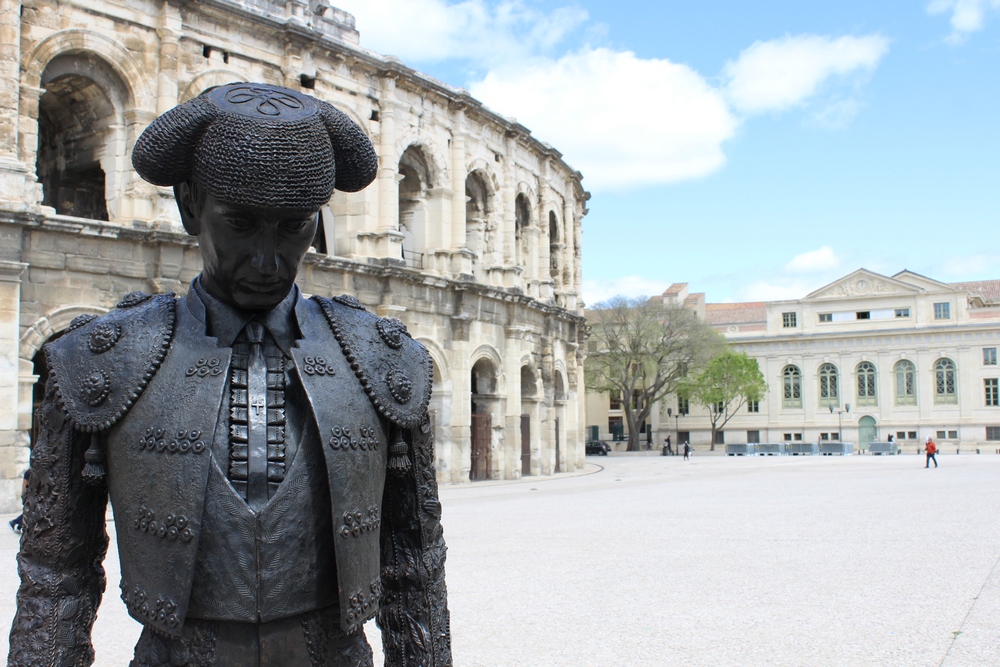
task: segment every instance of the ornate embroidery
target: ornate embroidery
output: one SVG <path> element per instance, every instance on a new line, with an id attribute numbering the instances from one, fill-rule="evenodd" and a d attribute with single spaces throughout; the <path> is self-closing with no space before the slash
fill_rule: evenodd
<path id="1" fill-rule="evenodd" d="M 353 537 L 358 537 L 378 529 L 381 523 L 380 508 L 378 505 L 373 505 L 368 508 L 368 515 L 364 515 L 361 510 L 349 511 L 344 513 L 343 518 L 343 524 L 340 531 L 341 535 L 346 538 Z"/>
<path id="2" fill-rule="evenodd" d="M 304 372 L 309 375 L 329 375 L 331 376 L 335 374 L 335 368 L 322 357 L 317 357 L 307 356 L 303 358 L 304 364 Z"/>
<path id="3" fill-rule="evenodd" d="M 267 410 L 267 437 L 268 483 L 279 483 L 284 479 L 286 471 L 285 452 L 285 390 L 284 357 L 264 355 L 267 366 L 267 400 L 255 405 L 248 405 L 248 374 L 249 348 L 246 342 L 237 341 L 233 347 L 234 352 L 231 367 L 230 417 L 230 446 L 229 479 L 244 498 L 248 467 L 248 424 L 249 410 Z"/>
<path id="4" fill-rule="evenodd" d="M 171 600 L 159 594 L 155 601 L 151 601 L 146 591 L 142 586 L 136 585 L 131 590 L 123 578 L 121 584 L 122 598 L 133 617 L 163 622 L 171 628 L 176 628 L 180 626 L 180 620 L 176 615 L 177 605 Z"/>
<path id="5" fill-rule="evenodd" d="M 335 301 L 349 307 L 360 310 L 365 310 L 365 308 L 355 296 L 344 294 L 343 295 L 330 297 Z"/>
<path id="6" fill-rule="evenodd" d="M 184 454 L 190 453 L 199 454 L 207 448 L 206 444 L 201 438 L 203 434 L 196 429 L 178 431 L 172 438 L 161 428 L 148 427 L 139 441 L 138 446 L 140 450 L 154 451 L 161 453 L 173 454 L 177 453 Z"/>
<path id="7" fill-rule="evenodd" d="M 66 333 L 82 327 L 96 319 L 98 316 L 94 314 L 83 314 L 74 318 L 66 329 Z"/>
<path id="8" fill-rule="evenodd" d="M 182 515 L 169 514 L 161 521 L 157 521 L 155 511 L 142 506 L 137 511 L 133 520 L 134 527 L 140 531 L 173 541 L 180 539 L 186 543 L 193 539 L 194 534 L 189 525 L 188 519 Z"/>
<path id="9" fill-rule="evenodd" d="M 406 326 L 402 321 L 394 318 L 380 318 L 376 323 L 376 327 L 379 334 L 383 341 L 390 347 L 394 349 L 400 349 L 404 343 L 403 336 L 409 336 Z"/>
<path id="10" fill-rule="evenodd" d="M 93 353 L 98 354 L 105 352 L 113 347 L 118 341 L 121 336 L 121 326 L 117 323 L 109 323 L 105 322 L 97 325 L 92 332 L 88 341 L 88 347 Z"/>
<path id="11" fill-rule="evenodd" d="M 379 441 L 376 428 L 360 426 L 358 437 L 352 436 L 350 427 L 338 427 L 331 428 L 332 433 L 329 443 L 332 449 L 337 450 L 346 450 L 377 451 L 379 447 Z"/>
<path id="12" fill-rule="evenodd" d="M 116 308 L 128 308 L 133 307 L 151 298 L 153 296 L 139 291 L 134 291 L 125 295 L 117 305 Z"/>
<path id="13" fill-rule="evenodd" d="M 225 98 L 226 102 L 235 105 L 252 104 L 258 113 L 265 116 L 276 117 L 282 115 L 282 108 L 279 104 L 290 110 L 301 110 L 303 105 L 293 97 L 282 92 L 261 87 L 253 86 L 239 86 L 228 91 Z"/>
<path id="14" fill-rule="evenodd" d="M 82 378 L 80 390 L 83 395 L 84 399 L 90 406 L 95 407 L 103 402 L 107 397 L 110 391 L 110 379 L 107 373 L 102 370 L 97 369 Z"/>
<path id="15" fill-rule="evenodd" d="M 187 369 L 185 373 L 188 377 L 196 375 L 200 377 L 205 377 L 209 375 L 216 376 L 220 375 L 223 371 L 220 358 L 200 358 L 195 364 Z"/>
<path id="16" fill-rule="evenodd" d="M 386 381 L 392 396 L 399 404 L 404 404 L 409 401 L 412 394 L 412 382 L 409 377 L 398 368 L 391 365 L 386 373 Z"/>

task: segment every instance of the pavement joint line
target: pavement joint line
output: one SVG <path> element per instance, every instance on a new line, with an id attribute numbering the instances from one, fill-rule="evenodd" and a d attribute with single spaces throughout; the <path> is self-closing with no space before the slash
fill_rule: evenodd
<path id="1" fill-rule="evenodd" d="M 965 616 L 957 631 L 953 632 L 953 636 L 948 648 L 938 666 L 943 667 L 945 662 L 950 654 L 959 636 L 963 633 L 965 625 L 975 606 L 979 601 L 987 585 L 996 572 L 998 566 L 1000 566 L 1000 557 L 999 555 L 990 572 L 984 581 L 978 593 L 973 599 Z"/>
<path id="2" fill-rule="evenodd" d="M 596 474 L 606 469 L 599 464 L 587 461 L 580 470 L 569 473 L 558 473 L 548 476 L 539 476 L 531 475 L 509 480 L 488 480 L 464 483 L 443 484 L 438 487 L 442 490 L 455 491 L 488 487 L 557 481 Z M 592 465 L 596 470 L 589 469 Z"/>

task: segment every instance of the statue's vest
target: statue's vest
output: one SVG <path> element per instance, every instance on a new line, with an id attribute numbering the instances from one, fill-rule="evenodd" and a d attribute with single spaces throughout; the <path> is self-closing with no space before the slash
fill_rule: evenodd
<path id="1" fill-rule="evenodd" d="M 205 538 L 206 501 L 212 464 L 210 444 L 222 401 L 231 351 L 204 334 L 204 325 L 174 296 L 129 295 L 118 309 L 78 327 L 46 348 L 49 364 L 65 408 L 78 430 L 103 435 L 109 493 L 114 511 L 122 571 L 122 596 L 133 618 L 168 634 L 179 635 L 188 611 L 200 545 L 213 549 L 212 538 Z M 425 418 L 432 370 L 426 350 L 410 338 L 401 322 L 374 317 L 350 298 L 300 300 L 295 308 L 303 338 L 291 352 L 315 422 L 315 427 L 326 472 L 342 627 L 351 632 L 376 612 L 381 592 L 379 542 L 380 509 L 387 468 L 388 444 L 401 428 L 414 428 Z M 263 612 L 278 618 L 295 609 L 281 609 L 281 597 L 294 595 L 296 571 L 283 566 L 258 582 L 273 586 L 286 576 L 290 591 L 265 590 Z M 273 542 L 267 555 L 295 560 L 296 545 Z M 286 485 L 269 503 L 298 501 Z M 296 508 L 286 511 L 285 521 L 295 521 Z M 266 508 L 254 526 L 266 525 Z M 306 525 L 290 528 L 302 538 Z"/>

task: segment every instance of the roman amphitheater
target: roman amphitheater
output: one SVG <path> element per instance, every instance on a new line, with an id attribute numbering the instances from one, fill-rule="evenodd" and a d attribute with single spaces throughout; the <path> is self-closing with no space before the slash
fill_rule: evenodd
<path id="1" fill-rule="evenodd" d="M 583 466 L 583 318 L 579 299 L 581 228 L 587 198 L 578 173 L 524 127 L 488 109 L 464 92 L 429 78 L 394 59 L 361 48 L 353 16 L 317 0 L 89 0 L 0 0 L 0 465 L 0 511 L 15 511 L 31 441 L 32 415 L 44 370 L 40 348 L 80 314 L 105 312 L 130 290 L 183 293 L 201 268 L 198 248 L 180 225 L 171 190 L 145 184 L 130 168 L 131 149 L 140 132 L 158 115 L 212 87 L 234 81 L 261 81 L 296 88 L 330 102 L 353 118 L 371 136 L 381 160 L 377 182 L 359 194 L 336 193 L 322 213 L 323 226 L 299 276 L 303 292 L 328 295 L 352 294 L 380 315 L 400 318 L 432 354 L 435 370 L 431 410 L 437 442 L 439 480 L 449 482 L 551 474 Z"/>

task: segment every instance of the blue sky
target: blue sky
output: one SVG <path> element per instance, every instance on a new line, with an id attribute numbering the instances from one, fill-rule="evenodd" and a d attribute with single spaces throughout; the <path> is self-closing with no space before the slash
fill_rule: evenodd
<path id="1" fill-rule="evenodd" d="M 564 153 L 565 160 L 582 171 L 592 196 L 584 223 L 584 299 L 590 303 L 618 294 L 656 294 L 673 282 L 687 282 L 714 302 L 798 297 L 861 266 L 890 274 L 906 268 L 946 282 L 1000 277 L 1000 31 L 1000 0 L 747 0 L 619 1 L 577 0 L 341 0 L 335 4 L 355 14 L 363 46 L 401 57 L 406 63 L 452 85 L 466 88 L 500 114 L 513 117 Z"/>

